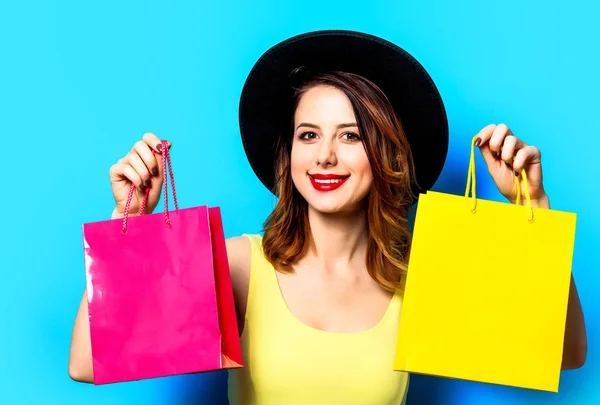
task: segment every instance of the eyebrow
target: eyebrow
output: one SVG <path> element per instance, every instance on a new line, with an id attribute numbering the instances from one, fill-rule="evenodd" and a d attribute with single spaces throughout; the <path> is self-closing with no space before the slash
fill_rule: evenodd
<path id="1" fill-rule="evenodd" d="M 337 129 L 347 128 L 352 127 L 358 127 L 357 123 L 344 123 L 337 125 Z M 301 127 L 307 127 L 311 128 L 320 129 L 321 128 L 317 125 L 309 123 L 301 123 L 297 126 L 296 130 L 297 129 Z"/>

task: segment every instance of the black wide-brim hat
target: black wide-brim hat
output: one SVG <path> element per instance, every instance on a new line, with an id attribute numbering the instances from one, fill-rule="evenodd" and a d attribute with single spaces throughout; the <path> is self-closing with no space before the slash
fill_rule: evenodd
<path id="1" fill-rule="evenodd" d="M 448 125 L 445 109 L 440 95 L 433 81 L 422 65 L 407 52 L 391 42 L 375 36 L 359 32 L 340 30 L 326 30 L 307 33 L 290 38 L 272 47 L 261 56 L 250 72 L 242 90 L 239 109 L 239 119 L 242 141 L 249 163 L 260 180 L 271 192 L 275 193 L 275 150 L 279 137 L 284 134 L 291 137 L 294 91 L 290 83 L 290 73 L 300 66 L 312 71 L 323 72 L 337 70 L 360 75 L 372 81 L 386 94 L 401 122 L 409 142 L 415 163 L 416 181 L 411 190 L 415 196 L 431 188 L 441 173 L 448 152 Z"/>

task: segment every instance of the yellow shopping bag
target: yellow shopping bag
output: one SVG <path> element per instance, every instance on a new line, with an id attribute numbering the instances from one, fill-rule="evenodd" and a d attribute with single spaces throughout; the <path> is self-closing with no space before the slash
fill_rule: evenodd
<path id="1" fill-rule="evenodd" d="M 476 199 L 474 143 L 473 139 L 467 187 L 464 197 L 429 191 L 419 197 L 400 322 L 394 370 L 554 392 L 558 391 L 575 233 L 576 214 L 531 207 L 526 174 L 522 172 L 526 193 L 527 206 Z M 518 191 L 521 184 L 516 176 Z"/>

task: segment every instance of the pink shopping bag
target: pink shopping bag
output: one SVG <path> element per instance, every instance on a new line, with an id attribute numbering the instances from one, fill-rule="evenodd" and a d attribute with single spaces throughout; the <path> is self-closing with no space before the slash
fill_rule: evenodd
<path id="1" fill-rule="evenodd" d="M 130 191 L 125 217 L 121 220 L 112 220 L 83 224 L 83 232 L 89 317 L 95 385 L 241 367 L 242 358 L 224 235 L 219 208 L 203 206 L 183 209 L 178 208 L 167 143 L 162 141 L 165 213 L 128 217 L 129 203 L 133 194 L 133 185 Z M 167 170 L 170 174 L 175 210 L 168 211 Z"/>

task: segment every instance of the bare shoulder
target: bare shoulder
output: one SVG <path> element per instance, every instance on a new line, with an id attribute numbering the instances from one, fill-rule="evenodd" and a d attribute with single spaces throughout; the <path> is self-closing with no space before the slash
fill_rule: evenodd
<path id="1" fill-rule="evenodd" d="M 252 250 L 251 243 L 248 237 L 244 236 L 239 236 L 226 239 L 226 245 L 229 264 L 232 284 L 238 315 L 245 314 L 250 278 L 250 273 Z"/>
<path id="2" fill-rule="evenodd" d="M 226 239 L 226 246 L 230 269 L 233 278 L 241 274 L 249 274 L 251 259 L 251 247 L 250 240 L 245 236 L 237 236 Z"/>

